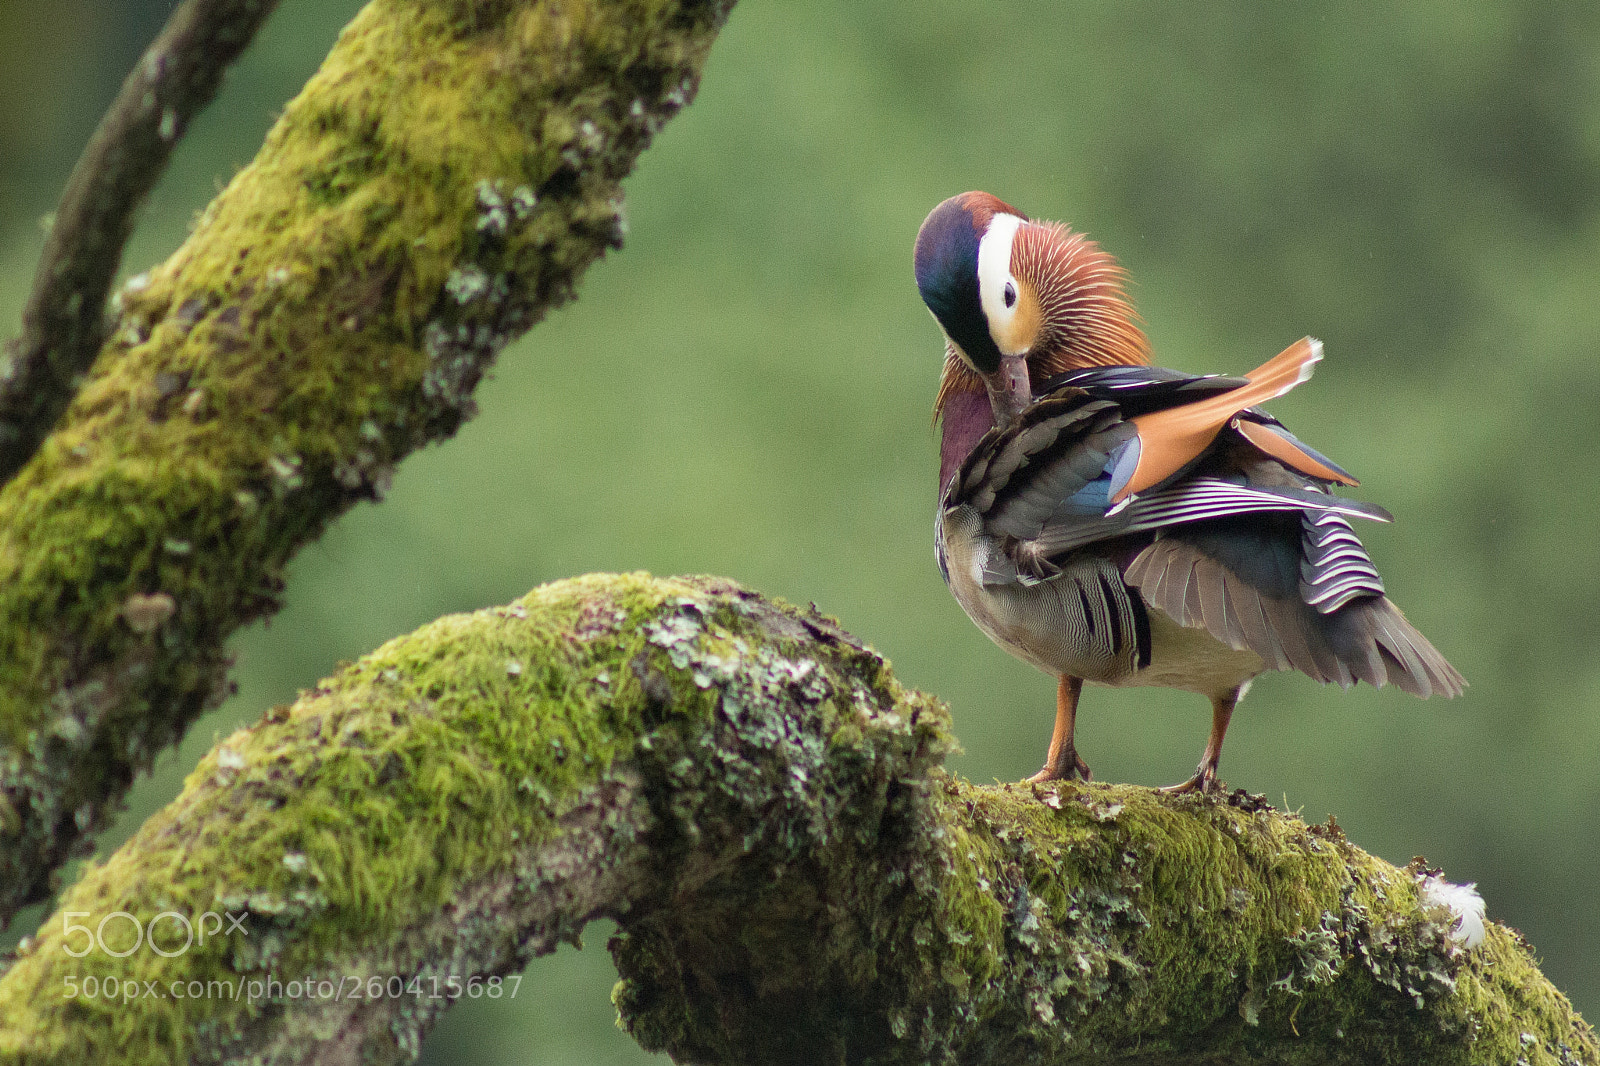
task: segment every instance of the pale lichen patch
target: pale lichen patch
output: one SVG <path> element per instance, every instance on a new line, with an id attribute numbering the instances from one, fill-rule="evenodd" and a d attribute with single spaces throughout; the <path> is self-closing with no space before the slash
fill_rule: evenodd
<path id="1" fill-rule="evenodd" d="M 176 611 L 176 602 L 170 594 L 163 592 L 149 593 L 134 593 L 124 601 L 120 613 L 130 629 L 139 634 L 150 634 L 171 619 Z"/>

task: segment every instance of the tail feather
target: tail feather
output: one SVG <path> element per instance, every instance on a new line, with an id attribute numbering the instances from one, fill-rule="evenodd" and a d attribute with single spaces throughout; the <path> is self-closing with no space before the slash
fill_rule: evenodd
<path id="1" fill-rule="evenodd" d="M 1167 535 L 1146 546 L 1126 569 L 1124 579 L 1138 589 L 1148 604 L 1185 626 L 1203 627 L 1224 644 L 1256 652 L 1270 668 L 1298 670 L 1317 680 L 1347 687 L 1360 680 L 1379 688 L 1389 683 L 1420 697 L 1460 695 L 1466 684 L 1462 677 L 1384 594 L 1369 594 L 1352 599 L 1333 612 L 1322 613 L 1288 588 L 1276 596 L 1244 580 L 1216 558 L 1178 535 Z"/>
<path id="2" fill-rule="evenodd" d="M 1466 686 L 1465 679 L 1404 616 L 1400 609 L 1384 595 L 1352 602 L 1338 614 L 1351 613 L 1350 623 L 1359 643 L 1374 649 L 1383 657 L 1388 682 L 1424 699 L 1432 695 L 1452 697 L 1462 694 Z"/>

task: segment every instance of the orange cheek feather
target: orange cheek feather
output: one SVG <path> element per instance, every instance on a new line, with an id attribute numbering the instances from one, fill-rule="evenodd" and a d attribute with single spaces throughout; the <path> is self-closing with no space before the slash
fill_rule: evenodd
<path id="1" fill-rule="evenodd" d="M 1014 354 L 1030 350 L 1039 336 L 1043 320 L 1042 308 L 1036 292 L 1030 284 L 1017 279 L 1018 298 L 1014 313 L 1009 323 L 1001 330 L 1002 336 L 996 337 L 997 344 L 1003 352 Z"/>

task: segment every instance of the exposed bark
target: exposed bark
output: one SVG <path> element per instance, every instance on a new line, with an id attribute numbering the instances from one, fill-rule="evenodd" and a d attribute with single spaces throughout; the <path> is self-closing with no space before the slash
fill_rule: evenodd
<path id="1" fill-rule="evenodd" d="M 55 216 L 24 312 L 22 335 L 10 344 L 0 370 L 0 485 L 12 477 L 29 460 L 66 407 L 102 345 L 106 298 L 139 207 L 155 184 L 190 120 L 212 100 L 227 67 L 247 46 L 278 0 L 186 0 L 131 72 L 74 169 Z"/>
<path id="2" fill-rule="evenodd" d="M 1419 903 L 1416 878 L 1352 847 L 1333 826 L 1309 826 L 1252 798 L 1173 797 L 1126 785 L 972 786 L 937 769 L 949 742 L 944 707 L 897 685 L 884 662 L 826 618 L 763 600 L 720 579 L 662 579 L 596 576 L 545 586 L 512 606 L 444 619 L 385 646 L 222 744 L 200 764 L 181 797 L 71 891 L 0 982 L 0 1062 L 403 1062 L 454 997 L 510 991 L 507 975 L 600 915 L 619 921 L 617 1006 L 639 1042 L 689 1063 L 802 1063 L 1600 1063 L 1595 1036 L 1541 975 L 1518 935 L 1491 922 L 1483 944 L 1468 950 L 1451 939 L 1449 913 Z M 85 931 L 116 910 L 149 924 L 158 912 L 238 914 L 244 926 L 183 950 L 178 924 L 122 959 L 96 947 Z M 132 946 L 132 919 L 116 919 L 101 937 L 111 952 Z M 81 995 L 90 978 L 132 993 Z M 215 990 L 175 999 L 172 988 Z"/>
<path id="3" fill-rule="evenodd" d="M 569 296 L 586 267 L 623 237 L 620 181 L 661 124 L 693 97 L 703 59 L 733 0 L 374 0 L 344 33 L 320 71 L 285 111 L 259 154 L 206 209 L 189 240 L 163 265 L 130 281 L 117 297 L 118 317 L 83 388 L 31 462 L 0 493 L 0 927 L 24 904 L 46 897 L 55 871 L 98 831 L 135 774 L 227 690 L 224 641 L 237 627 L 276 609 L 284 565 L 355 501 L 381 497 L 400 458 L 453 432 L 472 411 L 472 390 L 500 348 Z"/>

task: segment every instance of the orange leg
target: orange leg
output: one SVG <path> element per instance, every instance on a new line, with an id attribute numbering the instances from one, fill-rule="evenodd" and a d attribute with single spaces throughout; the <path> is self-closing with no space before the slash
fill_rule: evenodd
<path id="1" fill-rule="evenodd" d="M 1038 783 L 1062 779 L 1080 779 L 1086 781 L 1091 780 L 1091 771 L 1075 750 L 1074 739 L 1076 711 L 1083 683 L 1082 679 L 1063 675 L 1059 680 L 1056 717 L 1044 767 L 1027 780 Z"/>
<path id="2" fill-rule="evenodd" d="M 1195 775 L 1187 781 L 1161 790 L 1170 793 L 1184 793 L 1193 791 L 1210 792 L 1217 791 L 1222 787 L 1217 775 L 1222 745 L 1233 711 L 1243 694 L 1244 685 L 1223 696 L 1213 699 L 1213 716 L 1211 729 L 1207 744 Z"/>

